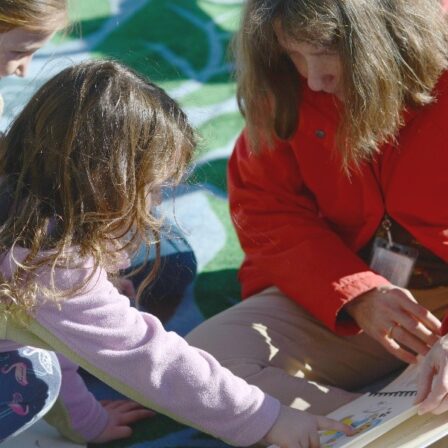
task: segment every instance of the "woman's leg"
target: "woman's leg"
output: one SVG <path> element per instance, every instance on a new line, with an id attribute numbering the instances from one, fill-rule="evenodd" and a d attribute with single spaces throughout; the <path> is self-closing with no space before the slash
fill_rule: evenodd
<path id="1" fill-rule="evenodd" d="M 441 320 L 445 317 L 448 311 L 448 287 L 444 286 L 437 287 L 428 289 L 414 289 L 410 290 L 412 294 L 420 304 L 433 313 L 437 317 Z"/>
<path id="2" fill-rule="evenodd" d="M 180 229 L 173 222 L 167 222 L 162 229 L 161 240 L 161 257 L 160 266 L 156 277 L 143 293 L 138 305 L 141 310 L 146 311 L 159 317 L 162 321 L 166 321 L 173 313 L 184 295 L 186 288 L 195 278 L 197 270 L 197 262 L 193 250 L 184 237 Z M 146 247 L 142 247 L 131 261 L 131 268 L 126 271 L 131 272 L 143 266 L 141 270 L 130 276 L 136 289 L 143 280 L 153 268 L 155 257 L 155 251 L 153 247 L 148 255 L 146 251 Z"/>
<path id="3" fill-rule="evenodd" d="M 357 336 L 343 337 L 337 336 L 275 288 L 270 288 L 246 300 L 203 323 L 189 334 L 186 338 L 190 344 L 210 352 L 225 366 L 237 375 L 258 386 L 265 391 L 278 398 L 282 403 L 319 414 L 326 414 L 357 396 L 349 391 L 355 391 L 370 384 L 400 368 L 403 364 L 390 355 L 378 344 L 369 337 L 362 334 Z"/>
<path id="4" fill-rule="evenodd" d="M 0 353 L 0 442 L 14 436 L 27 429 L 50 410 L 57 398 L 61 383 L 61 372 L 55 353 L 31 347 L 23 347 L 14 351 Z"/>

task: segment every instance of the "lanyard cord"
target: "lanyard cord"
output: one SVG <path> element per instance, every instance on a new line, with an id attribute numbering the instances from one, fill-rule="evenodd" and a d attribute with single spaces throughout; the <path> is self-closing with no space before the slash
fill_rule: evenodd
<path id="1" fill-rule="evenodd" d="M 382 227 L 385 231 L 387 236 L 388 244 L 388 248 L 389 248 L 393 246 L 393 243 L 391 231 L 392 223 L 389 216 L 388 217 L 387 211 L 384 215 L 381 225 Z"/>
<path id="2" fill-rule="evenodd" d="M 379 160 L 375 160 L 370 163 L 370 168 L 373 176 L 377 183 L 377 186 L 382 199 L 384 210 L 384 214 L 380 225 L 386 233 L 387 237 L 388 244 L 388 248 L 392 247 L 394 243 L 393 242 L 391 229 L 392 227 L 392 221 L 387 211 L 386 206 L 386 202 L 384 193 L 381 187 L 380 178 L 380 173 L 378 172 L 380 168 L 378 161 Z M 375 168 L 374 163 L 376 164 L 377 171 Z"/>

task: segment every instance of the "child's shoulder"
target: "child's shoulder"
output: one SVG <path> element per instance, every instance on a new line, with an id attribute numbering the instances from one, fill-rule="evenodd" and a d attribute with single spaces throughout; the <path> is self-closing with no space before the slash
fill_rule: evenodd
<path id="1" fill-rule="evenodd" d="M 38 279 L 38 283 L 41 287 L 55 289 L 59 291 L 64 291 L 72 289 L 82 284 L 91 289 L 108 282 L 106 271 L 100 266 L 96 266 L 93 257 L 81 257 L 76 248 L 72 248 L 59 260 L 55 264 L 53 255 L 51 251 L 43 251 L 38 254 L 35 261 L 43 264 L 38 267 L 33 276 Z M 30 251 L 26 248 L 15 246 L 14 248 L 2 254 L 0 260 L 0 270 L 2 275 L 6 278 L 11 278 L 18 269 L 27 263 L 27 257 Z"/>

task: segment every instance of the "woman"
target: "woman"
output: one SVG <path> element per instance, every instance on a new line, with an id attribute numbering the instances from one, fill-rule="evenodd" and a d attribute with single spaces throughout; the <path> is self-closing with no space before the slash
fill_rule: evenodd
<path id="1" fill-rule="evenodd" d="M 291 406 L 317 413 L 327 413 L 353 398 L 353 393 L 426 354 L 440 336 L 440 317 L 448 307 L 448 222 L 446 193 L 448 182 L 444 167 L 448 160 L 448 134 L 445 121 L 448 110 L 448 27 L 439 2 L 395 0 L 322 0 L 250 0 L 246 3 L 236 47 L 239 105 L 246 119 L 246 128 L 238 140 L 229 165 L 229 192 L 232 218 L 246 257 L 240 272 L 244 302 L 203 324 L 188 336 L 189 342 L 209 351 L 233 371 Z"/>

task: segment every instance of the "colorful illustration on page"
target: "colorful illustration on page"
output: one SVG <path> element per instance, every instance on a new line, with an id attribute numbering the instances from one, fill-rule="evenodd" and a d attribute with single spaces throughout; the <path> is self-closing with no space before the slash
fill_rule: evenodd
<path id="1" fill-rule="evenodd" d="M 381 424 L 389 415 L 392 411 L 392 408 L 387 401 L 381 401 L 376 403 L 377 404 L 370 409 L 362 411 L 362 414 L 352 415 L 346 417 L 340 420 L 342 422 L 353 427 L 355 431 L 351 438 Z M 344 433 L 335 431 L 327 431 L 321 434 L 321 444 L 322 448 L 337 448 L 342 440 L 341 439 L 346 437 Z M 348 438 L 344 441 L 347 442 Z"/>

